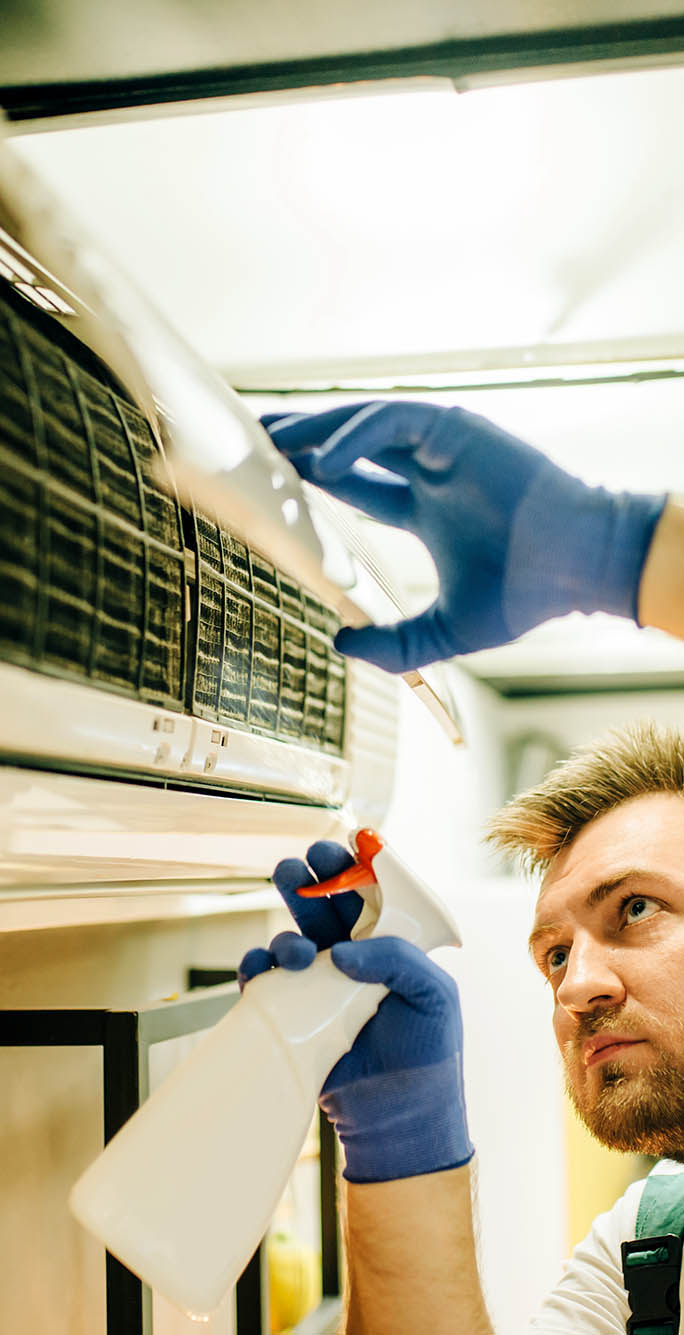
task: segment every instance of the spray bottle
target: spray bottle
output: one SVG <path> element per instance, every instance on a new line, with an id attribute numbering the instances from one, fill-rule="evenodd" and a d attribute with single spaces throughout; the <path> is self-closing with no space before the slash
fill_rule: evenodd
<path id="1" fill-rule="evenodd" d="M 200 1319 L 213 1311 L 239 1276 L 265 1232 L 306 1137 L 319 1092 L 331 1070 L 388 993 L 383 985 L 354 982 L 335 967 L 328 951 L 322 951 L 304 973 L 275 969 L 252 979 L 238 1003 L 129 1120 L 75 1185 L 69 1203 L 78 1220 L 132 1271 L 184 1311 Z M 351 937 L 398 935 L 427 951 L 444 944 L 461 945 L 459 933 L 446 907 L 373 831 L 363 830 L 352 839 L 358 862 L 340 876 L 299 893 L 319 896 L 355 887 L 366 901 Z"/>

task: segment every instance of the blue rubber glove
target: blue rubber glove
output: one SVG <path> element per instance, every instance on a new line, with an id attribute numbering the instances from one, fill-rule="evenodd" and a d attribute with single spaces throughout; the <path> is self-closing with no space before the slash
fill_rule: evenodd
<path id="1" fill-rule="evenodd" d="M 544 620 L 576 610 L 589 613 L 600 609 L 636 620 L 639 578 L 666 496 L 614 493 L 588 486 L 555 465 L 546 456 L 487 421 L 460 408 L 447 409 L 426 403 L 393 401 L 349 405 L 316 415 L 267 415 L 261 419 L 275 443 L 305 478 L 376 519 L 417 534 L 431 553 L 440 579 L 436 603 L 419 615 L 389 627 L 342 628 L 335 642 L 339 650 L 396 672 L 510 641 Z M 364 458 L 386 471 L 372 473 L 358 466 Z"/>
<path id="2" fill-rule="evenodd" d="M 352 1182 L 386 1181 L 456 1167 L 468 1162 L 474 1151 L 468 1135 L 462 1072 L 463 1032 L 456 983 L 419 949 L 398 938 L 384 937 L 355 942 L 347 939 L 363 903 L 354 891 L 324 900 L 302 900 L 294 893 L 297 887 L 334 875 L 352 862 L 348 853 L 338 845 L 326 841 L 313 845 L 307 852 L 308 866 L 297 858 L 280 862 L 272 877 L 306 935 L 283 931 L 268 948 L 249 951 L 239 967 L 240 987 L 257 974 L 275 966 L 306 970 L 318 950 L 331 946 L 333 962 L 347 975 L 358 981 L 383 983 L 391 992 L 357 1037 L 352 1049 L 335 1065 L 322 1090 L 319 1103 L 335 1126 L 346 1153 L 345 1177 Z"/>

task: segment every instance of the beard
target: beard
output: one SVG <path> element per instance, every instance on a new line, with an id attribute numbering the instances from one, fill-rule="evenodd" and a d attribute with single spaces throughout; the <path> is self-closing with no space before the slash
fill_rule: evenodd
<path id="1" fill-rule="evenodd" d="M 571 1073 L 573 1066 L 566 1051 L 565 1085 L 567 1093 L 579 1118 L 594 1137 L 610 1148 L 684 1162 L 684 1058 L 681 1064 L 652 1042 L 657 1057 L 650 1066 L 634 1071 L 618 1060 L 603 1063 L 598 1070 L 598 1087 L 592 1088 L 589 1082 L 573 1084 Z M 605 1032 L 611 1028 L 603 1022 L 587 1033 Z M 573 1046 L 579 1064 L 580 1036 Z M 623 1021 L 619 1027 L 621 1033 L 629 1032 Z"/>

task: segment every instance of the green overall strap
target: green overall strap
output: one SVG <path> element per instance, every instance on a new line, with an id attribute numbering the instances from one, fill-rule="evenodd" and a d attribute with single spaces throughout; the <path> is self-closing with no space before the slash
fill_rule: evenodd
<path id="1" fill-rule="evenodd" d="M 680 1311 L 679 1290 L 682 1259 L 682 1236 L 684 1232 L 684 1174 L 651 1174 L 646 1181 L 637 1216 L 637 1239 L 622 1244 L 623 1275 L 631 1312 L 627 1325 L 627 1335 L 679 1335 Z"/>

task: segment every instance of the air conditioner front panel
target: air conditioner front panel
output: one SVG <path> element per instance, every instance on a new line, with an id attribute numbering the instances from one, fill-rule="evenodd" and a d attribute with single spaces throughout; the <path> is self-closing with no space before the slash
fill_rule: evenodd
<path id="1" fill-rule="evenodd" d="M 108 335 L 92 343 L 92 323 L 70 287 L 61 285 L 3 233 L 4 278 L 0 278 L 0 886 L 10 895 L 109 893 L 112 886 L 158 895 L 165 886 L 233 894 L 265 883 L 277 861 L 301 853 L 318 837 L 345 840 L 350 825 L 381 821 L 390 799 L 399 720 L 396 681 L 375 669 L 343 659 L 334 649 L 334 636 L 349 603 L 324 570 L 312 571 L 311 552 L 298 568 L 285 523 L 269 518 L 262 547 L 248 534 L 228 530 L 205 493 L 179 501 L 151 396 L 132 393 L 103 360 L 113 343 Z M 344 529 L 331 533 L 349 557 L 350 570 L 366 575 Z M 274 469 L 255 468 L 252 503 L 258 507 L 264 475 L 276 486 Z M 228 395 L 221 421 L 242 410 Z M 325 549 L 336 517 L 326 520 Z"/>
<path id="2" fill-rule="evenodd" d="M 338 804 L 343 800 L 347 666 L 331 644 L 339 618 L 270 561 L 220 526 L 214 514 L 180 508 L 161 448 L 147 422 L 89 350 L 3 282 L 0 300 L 0 575 L 4 596 L 0 605 L 0 661 L 31 669 L 40 725 L 40 736 L 21 701 L 16 701 L 24 720 L 11 719 L 5 750 L 96 763 L 165 772 L 210 773 L 216 782 L 241 782 Z M 23 690 L 15 674 L 7 704 Z M 78 683 L 91 689 L 92 700 L 75 694 Z M 161 738 L 151 735 L 160 725 L 154 711 L 164 710 Z"/>
<path id="3" fill-rule="evenodd" d="M 344 759 L 172 712 L 9 665 L 0 663 L 0 697 L 3 711 L 0 758 L 40 767 L 104 775 L 121 772 L 141 780 L 176 782 L 176 786 L 197 786 L 226 792 L 247 789 L 259 794 L 281 795 L 331 806 L 341 806 L 348 796 L 348 765 Z"/>
<path id="4" fill-rule="evenodd" d="M 139 785 L 6 767 L 0 768 L 0 887 L 42 887 L 121 882 L 155 884 L 158 890 L 182 880 L 184 892 L 213 890 L 227 892 L 265 882 L 282 856 L 301 856 L 309 843 L 321 837 L 345 841 L 350 822 L 349 812 L 311 805 L 189 793 Z"/>

